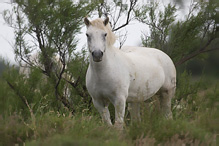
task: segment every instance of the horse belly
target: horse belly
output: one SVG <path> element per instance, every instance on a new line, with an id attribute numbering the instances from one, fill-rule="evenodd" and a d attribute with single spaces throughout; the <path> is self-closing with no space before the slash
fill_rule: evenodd
<path id="1" fill-rule="evenodd" d="M 152 68 L 150 74 L 144 71 L 137 74 L 137 76 L 132 79 L 131 80 L 129 88 L 127 102 L 137 102 L 144 101 L 148 99 L 158 92 L 158 91 L 162 86 L 164 83 L 165 78 L 164 73 L 162 69 L 158 67 L 159 68 Z"/>

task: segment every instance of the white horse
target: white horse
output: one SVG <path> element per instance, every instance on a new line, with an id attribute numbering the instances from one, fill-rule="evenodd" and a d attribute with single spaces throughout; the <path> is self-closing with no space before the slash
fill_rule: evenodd
<path id="1" fill-rule="evenodd" d="M 176 70 L 172 61 L 168 55 L 158 49 L 141 47 L 124 47 L 120 49 L 114 47 L 113 45 L 116 39 L 115 35 L 113 33 L 109 24 L 109 17 L 104 20 L 98 19 L 90 21 L 85 17 L 84 21 L 87 27 L 87 32 L 86 32 L 89 51 L 89 58 L 90 62 L 86 76 L 86 84 L 88 91 L 92 98 L 94 106 L 99 112 L 103 120 L 110 125 L 112 125 L 108 108 L 109 102 L 113 104 L 115 108 L 115 125 L 121 127 L 124 122 L 125 106 L 127 101 L 129 104 L 131 119 L 140 119 L 140 107 L 139 103 L 148 99 L 160 90 L 161 94 L 160 103 L 161 110 L 165 117 L 172 118 L 171 105 L 171 99 L 174 95 L 176 86 Z"/>

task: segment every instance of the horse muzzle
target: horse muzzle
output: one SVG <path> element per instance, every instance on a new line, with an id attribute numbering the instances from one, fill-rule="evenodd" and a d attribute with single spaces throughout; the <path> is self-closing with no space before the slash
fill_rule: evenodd
<path id="1" fill-rule="evenodd" d="M 100 50 L 96 50 L 92 52 L 93 61 L 95 62 L 99 62 L 102 61 L 103 52 Z"/>

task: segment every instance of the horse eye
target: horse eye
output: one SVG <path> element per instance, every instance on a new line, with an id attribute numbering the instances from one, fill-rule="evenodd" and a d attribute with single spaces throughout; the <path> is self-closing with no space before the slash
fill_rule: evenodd
<path id="1" fill-rule="evenodd" d="M 105 33 L 104 35 L 106 38 L 107 34 L 107 33 Z"/>
<path id="2" fill-rule="evenodd" d="M 86 36 L 89 37 L 89 36 L 86 32 Z"/>

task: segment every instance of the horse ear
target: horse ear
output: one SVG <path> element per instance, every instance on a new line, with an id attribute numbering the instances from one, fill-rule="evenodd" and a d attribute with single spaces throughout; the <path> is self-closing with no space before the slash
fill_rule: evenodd
<path id="1" fill-rule="evenodd" d="M 86 24 L 87 28 L 91 23 L 86 16 L 84 19 L 84 23 Z"/>
<path id="2" fill-rule="evenodd" d="M 105 22 L 103 22 L 105 26 L 109 23 L 109 17 L 108 17 L 103 21 Z"/>

